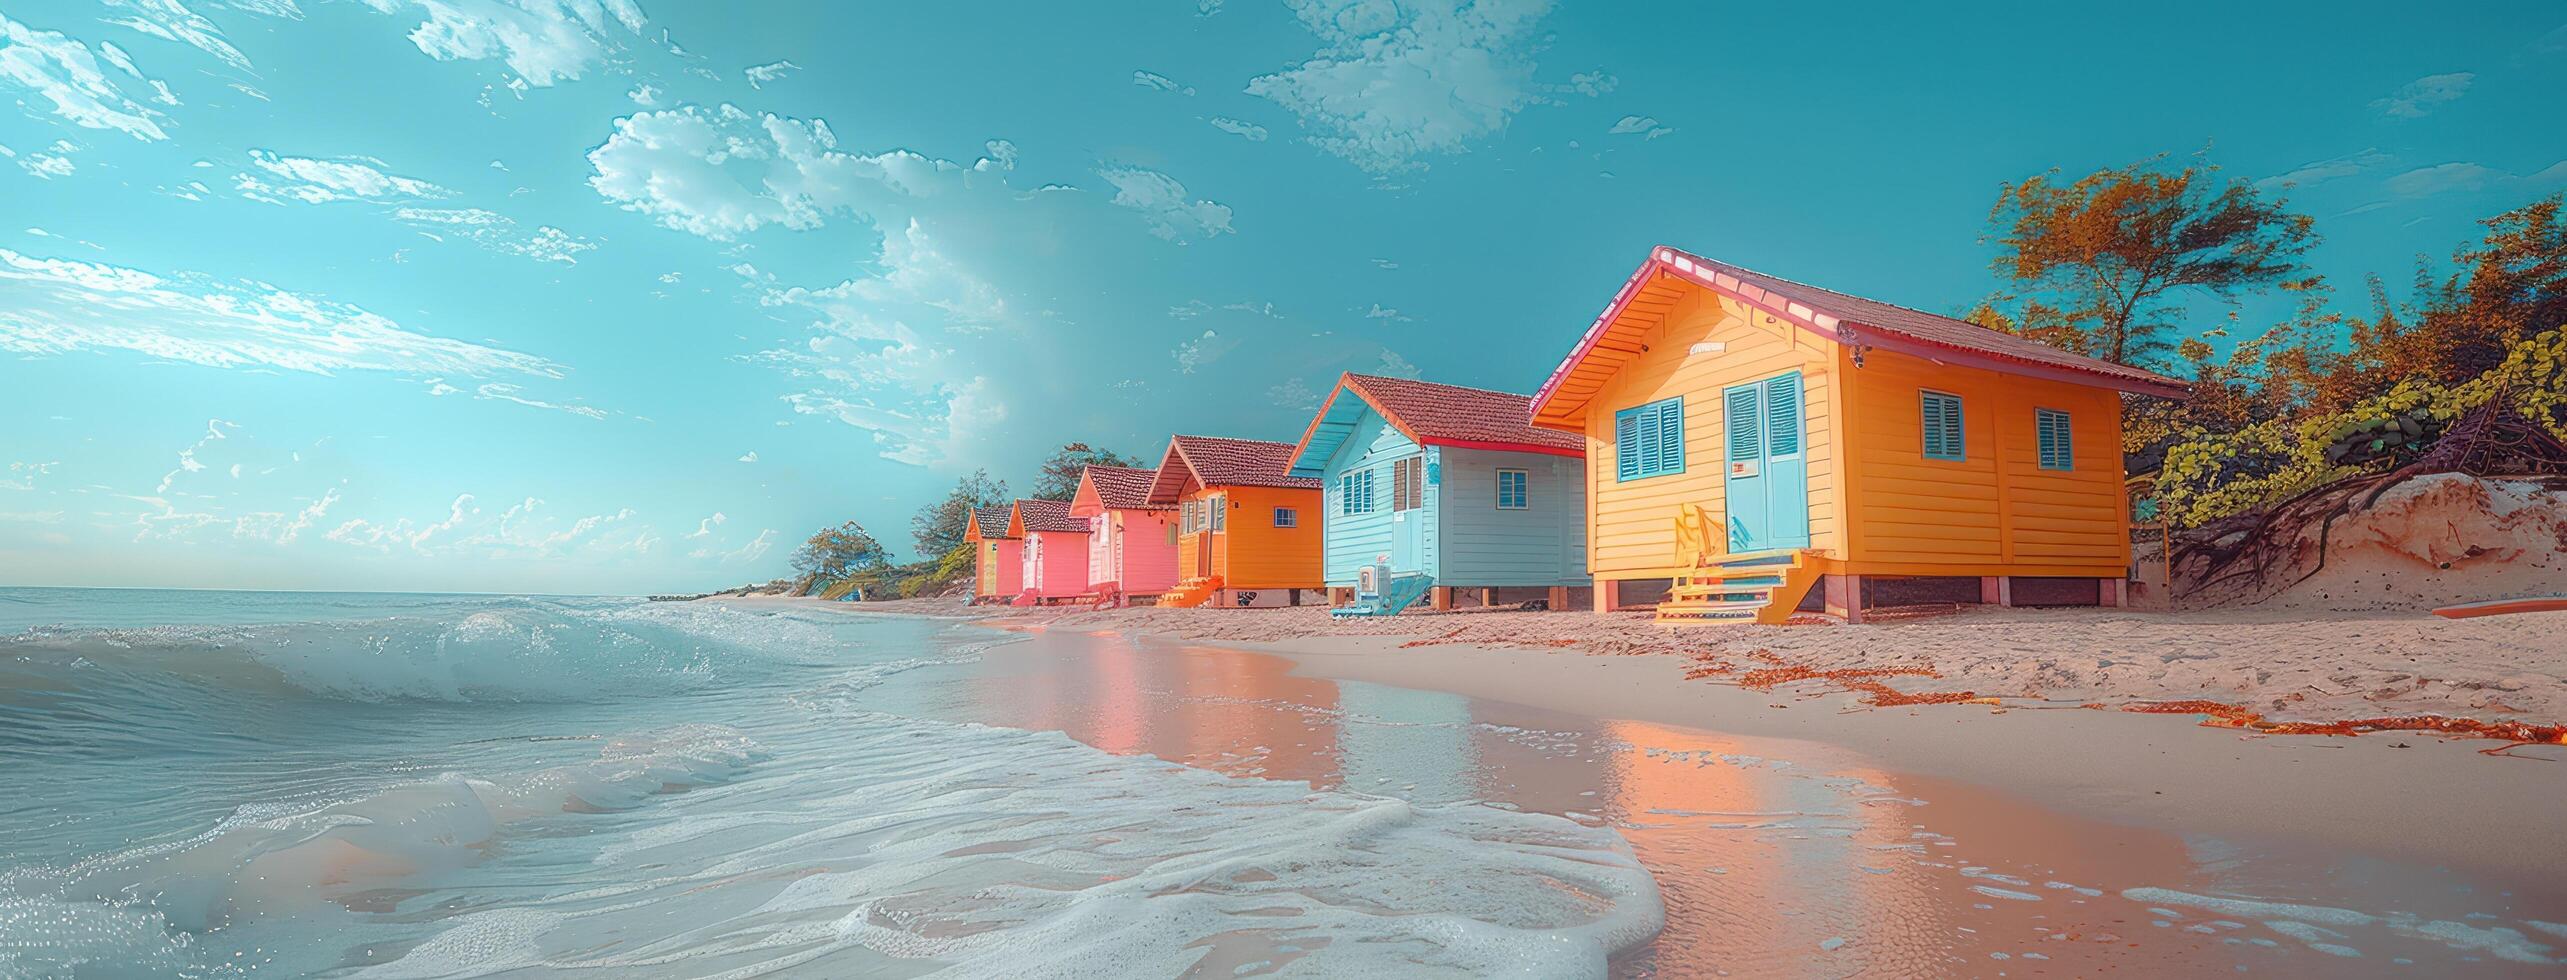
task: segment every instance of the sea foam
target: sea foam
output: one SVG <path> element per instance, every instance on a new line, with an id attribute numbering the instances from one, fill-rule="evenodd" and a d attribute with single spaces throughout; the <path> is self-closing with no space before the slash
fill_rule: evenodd
<path id="1" fill-rule="evenodd" d="M 718 787 L 654 808 L 663 825 L 599 853 L 597 880 L 622 882 L 467 920 L 360 975 L 377 978 L 479 976 L 532 967 L 613 975 L 686 975 L 803 965 L 822 975 L 943 969 L 956 976 L 1182 975 L 1193 969 L 1329 976 L 1603 976 L 1609 956 L 1649 941 L 1664 920 L 1657 888 L 1618 834 L 1556 817 L 1468 804 L 1420 805 L 1110 755 L 1054 734 L 870 715 L 842 727 L 852 765 Z M 633 920 L 678 924 L 678 928 L 637 935 Z"/>

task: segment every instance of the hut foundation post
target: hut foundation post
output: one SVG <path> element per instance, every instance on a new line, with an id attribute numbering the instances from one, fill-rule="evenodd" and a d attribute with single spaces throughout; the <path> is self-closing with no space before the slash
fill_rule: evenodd
<path id="1" fill-rule="evenodd" d="M 2011 579 L 2007 576 L 1989 576 L 1981 578 L 1981 603 L 2009 608 L 2013 606 L 2011 591 Z"/>
<path id="2" fill-rule="evenodd" d="M 1825 610 L 1828 614 L 1842 618 L 1847 624 L 1859 624 L 1863 621 L 1862 594 L 1862 575 L 1823 575 L 1822 582 Z"/>

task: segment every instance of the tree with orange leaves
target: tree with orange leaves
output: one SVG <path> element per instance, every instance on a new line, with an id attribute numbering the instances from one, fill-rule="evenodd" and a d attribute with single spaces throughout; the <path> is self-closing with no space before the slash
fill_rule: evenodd
<path id="1" fill-rule="evenodd" d="M 1989 303 L 1979 321 L 2007 320 L 2006 329 L 2074 351 L 2121 363 L 2160 366 L 2175 349 L 2165 338 L 2184 293 L 2205 292 L 2224 299 L 2294 279 L 2303 272 L 2299 259 L 2316 241 L 2309 217 L 2288 211 L 2280 198 L 2267 199 L 2247 180 L 2219 180 L 2216 168 L 2205 164 L 2169 171 L 2160 157 L 2061 183 L 2055 170 L 2003 188 L 1989 216 L 2000 252 L 1993 265 L 2022 302 L 2016 313 L 2002 313 Z"/>

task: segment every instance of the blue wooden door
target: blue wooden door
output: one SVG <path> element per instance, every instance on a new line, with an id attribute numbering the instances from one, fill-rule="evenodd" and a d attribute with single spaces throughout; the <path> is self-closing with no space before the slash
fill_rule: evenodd
<path id="1" fill-rule="evenodd" d="M 1724 389 L 1725 493 L 1731 551 L 1736 552 L 1808 547 L 1810 541 L 1805 454 L 1805 436 L 1801 377 L 1794 373 Z"/>

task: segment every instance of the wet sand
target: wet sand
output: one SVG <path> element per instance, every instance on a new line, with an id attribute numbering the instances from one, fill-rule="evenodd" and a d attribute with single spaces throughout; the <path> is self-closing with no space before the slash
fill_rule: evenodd
<path id="1" fill-rule="evenodd" d="M 1447 646 L 1401 648 L 1395 640 L 1329 637 L 1244 646 L 1288 656 L 1310 675 L 1435 690 L 1574 713 L 1700 726 L 1737 734 L 1805 740 L 1857 751 L 1901 771 L 1989 787 L 2092 817 L 2185 833 L 2238 834 L 2348 848 L 2542 881 L 2567 880 L 2567 746 L 2513 748 L 2511 758 L 2486 755 L 2489 741 L 2384 733 L 2358 737 L 2268 736 L 2182 723 L 2174 718 L 2082 709 L 2072 703 L 2043 708 L 1935 705 L 1888 709 L 1863 707 L 1843 693 L 1756 691 L 1684 680 L 1680 664 L 1664 658 L 1596 657 L 1551 652 Z"/>
<path id="2" fill-rule="evenodd" d="M 1443 646 L 1399 650 L 1391 641 L 1312 640 L 1265 651 L 1053 630 L 989 651 L 941 703 L 953 719 L 1061 732 L 1108 751 L 1433 805 L 1477 800 L 1615 827 L 1663 888 L 1668 924 L 1655 943 L 1615 964 L 1622 976 L 2282 973 L 2286 975 L 2551 974 L 2567 928 L 2567 881 L 2560 873 L 2560 769 L 2550 762 L 2492 759 L 2461 746 L 2390 749 L 2387 739 L 2258 739 L 2103 711 L 1840 711 L 1841 697 L 1788 698 L 1682 681 L 1672 661 Z M 2400 834 L 2424 834 L 2422 847 L 2394 847 Z"/>

